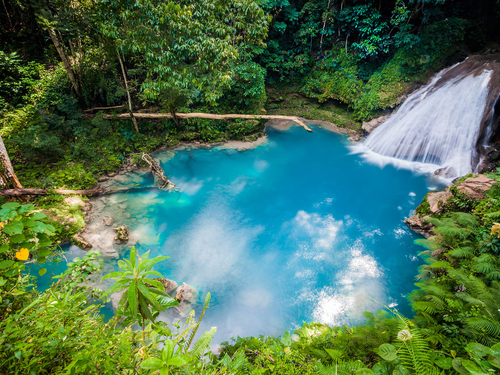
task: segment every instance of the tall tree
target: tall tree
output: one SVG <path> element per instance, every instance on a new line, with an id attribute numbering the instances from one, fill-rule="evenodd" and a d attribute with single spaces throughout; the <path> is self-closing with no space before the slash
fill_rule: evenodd
<path id="1" fill-rule="evenodd" d="M 185 104 L 195 95 L 202 95 L 206 102 L 213 103 L 221 96 L 224 89 L 229 87 L 234 76 L 233 63 L 239 56 L 238 46 L 243 42 L 261 46 L 267 34 L 268 18 L 255 0 L 184 0 L 172 1 L 146 0 L 139 2 L 128 0 L 102 0 L 100 13 L 103 17 L 100 23 L 101 31 L 114 41 L 120 50 L 139 55 L 143 60 L 148 70 L 147 77 L 140 87 L 147 98 L 160 99 L 164 102 L 175 103 L 171 111 L 175 120 L 175 107 L 181 103 Z"/>

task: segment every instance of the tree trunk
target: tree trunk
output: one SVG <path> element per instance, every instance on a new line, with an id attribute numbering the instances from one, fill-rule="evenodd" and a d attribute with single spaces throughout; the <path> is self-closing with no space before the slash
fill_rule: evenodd
<path id="1" fill-rule="evenodd" d="M 53 28 L 48 28 L 48 32 L 61 59 L 63 63 L 72 84 L 75 92 L 78 97 L 80 97 L 79 87 L 74 73 L 70 63 L 63 49 L 55 32 Z"/>
<path id="2" fill-rule="evenodd" d="M 204 118 L 217 120 L 234 119 L 280 119 L 285 120 L 292 121 L 303 127 L 305 129 L 311 133 L 313 131 L 301 120 L 295 116 L 267 115 L 257 115 L 235 114 L 229 114 L 221 115 L 217 114 L 201 113 L 175 113 L 176 117 L 181 118 Z M 153 119 L 168 118 L 172 118 L 172 113 L 134 113 L 135 118 Z M 106 115 L 105 118 L 125 118 L 129 117 L 129 114 L 122 114 L 118 115 Z"/>
<path id="3" fill-rule="evenodd" d="M 117 51 L 117 54 L 118 58 L 121 68 L 127 94 L 128 99 L 129 113 L 130 116 L 134 125 L 136 132 L 139 133 L 139 130 L 136 118 L 134 117 L 132 104 L 130 92 L 128 88 L 128 84 L 124 67 L 119 51 Z"/>
<path id="4" fill-rule="evenodd" d="M 23 187 L 19 181 L 16 176 L 9 157 L 1 136 L 0 137 L 0 162 L 3 168 L 6 180 L 11 182 L 15 189 L 22 189 Z"/>
<path id="5" fill-rule="evenodd" d="M 117 193 L 123 193 L 131 191 L 135 192 L 140 191 L 158 190 L 158 187 L 134 187 L 130 188 L 123 188 L 106 190 L 104 189 L 74 190 L 67 190 L 57 189 L 50 191 L 46 189 L 0 189 L 0 196 L 15 196 L 38 195 L 46 195 L 52 192 L 59 194 L 65 195 L 76 194 L 84 196 L 88 196 L 105 195 Z"/>
<path id="6" fill-rule="evenodd" d="M 2 189 L 6 189 L 7 187 L 7 183 L 8 183 L 6 178 L 5 177 L 1 172 L 0 174 L 0 186 Z"/>

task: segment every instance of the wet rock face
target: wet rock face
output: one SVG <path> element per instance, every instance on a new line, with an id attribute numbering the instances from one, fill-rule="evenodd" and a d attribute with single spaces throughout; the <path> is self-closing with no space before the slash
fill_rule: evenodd
<path id="1" fill-rule="evenodd" d="M 77 246 L 83 250 L 89 250 L 93 248 L 92 244 L 80 233 L 77 234 L 75 234 L 72 238 L 73 243 Z"/>
<path id="2" fill-rule="evenodd" d="M 114 240 L 118 243 L 127 243 L 129 240 L 129 233 L 128 229 L 126 225 L 123 225 L 117 228 L 113 228 L 116 233 Z"/>
<path id="3" fill-rule="evenodd" d="M 457 175 L 457 173 L 454 168 L 450 167 L 445 167 L 447 168 L 440 168 L 434 171 L 434 175 L 440 176 L 446 178 L 451 178 Z"/>
<path id="4" fill-rule="evenodd" d="M 386 116 L 381 116 L 377 118 L 373 119 L 368 122 L 363 122 L 362 126 L 362 130 L 367 133 L 371 133 L 372 132 L 379 126 L 385 122 L 389 117 L 389 115 L 384 115 Z"/>
<path id="5" fill-rule="evenodd" d="M 362 138 L 363 137 L 359 134 L 357 133 L 355 134 L 354 134 L 347 138 L 348 141 L 355 142 L 359 142 Z"/>

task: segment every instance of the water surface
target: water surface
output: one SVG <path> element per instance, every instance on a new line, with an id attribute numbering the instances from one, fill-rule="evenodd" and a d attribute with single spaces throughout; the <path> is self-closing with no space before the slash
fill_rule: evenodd
<path id="1" fill-rule="evenodd" d="M 333 325 L 358 323 L 362 318 L 361 312 L 381 308 L 372 299 L 399 309 L 405 314 L 412 314 L 404 297 L 413 289 L 414 276 L 421 262 L 416 254 L 422 249 L 412 243 L 418 236 L 410 231 L 403 221 L 416 207 L 429 189 L 442 188 L 425 176 L 387 166 L 383 168 L 366 163 L 359 155 L 349 153 L 345 137 L 316 127 L 311 135 L 299 127 L 284 131 L 270 129 L 267 143 L 252 150 L 204 149 L 178 150 L 171 159 L 164 154 L 156 155 L 173 182 L 184 190 L 176 193 L 153 191 L 109 196 L 104 212 L 114 217 L 117 224 L 127 224 L 138 238 L 137 246 L 140 252 L 151 250 L 152 256 L 167 255 L 172 258 L 156 267 L 165 277 L 194 286 L 199 292 L 197 311 L 206 292 L 212 292 L 212 302 L 204 320 L 204 328 L 219 327 L 215 342 L 225 341 L 231 337 L 266 334 L 280 335 L 285 329 L 292 330 L 304 321 L 316 321 Z M 128 256 L 127 250 L 120 250 L 120 257 Z M 152 184 L 150 177 L 142 184 Z M 109 261 L 114 268 L 117 261 Z"/>

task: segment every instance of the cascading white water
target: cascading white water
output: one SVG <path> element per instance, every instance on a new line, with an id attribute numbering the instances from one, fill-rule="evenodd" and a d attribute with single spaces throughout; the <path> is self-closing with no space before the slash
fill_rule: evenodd
<path id="1" fill-rule="evenodd" d="M 471 74 L 456 77 L 436 87 L 439 80 L 452 67 L 442 72 L 427 86 L 412 94 L 395 114 L 373 131 L 363 143 L 353 146 L 354 151 L 379 164 L 391 163 L 423 172 L 432 172 L 437 169 L 443 169 L 448 177 L 462 176 L 473 171 L 473 159 L 476 153 L 476 144 L 479 135 L 481 122 L 487 103 L 491 71 L 485 70 L 480 74 Z"/>

